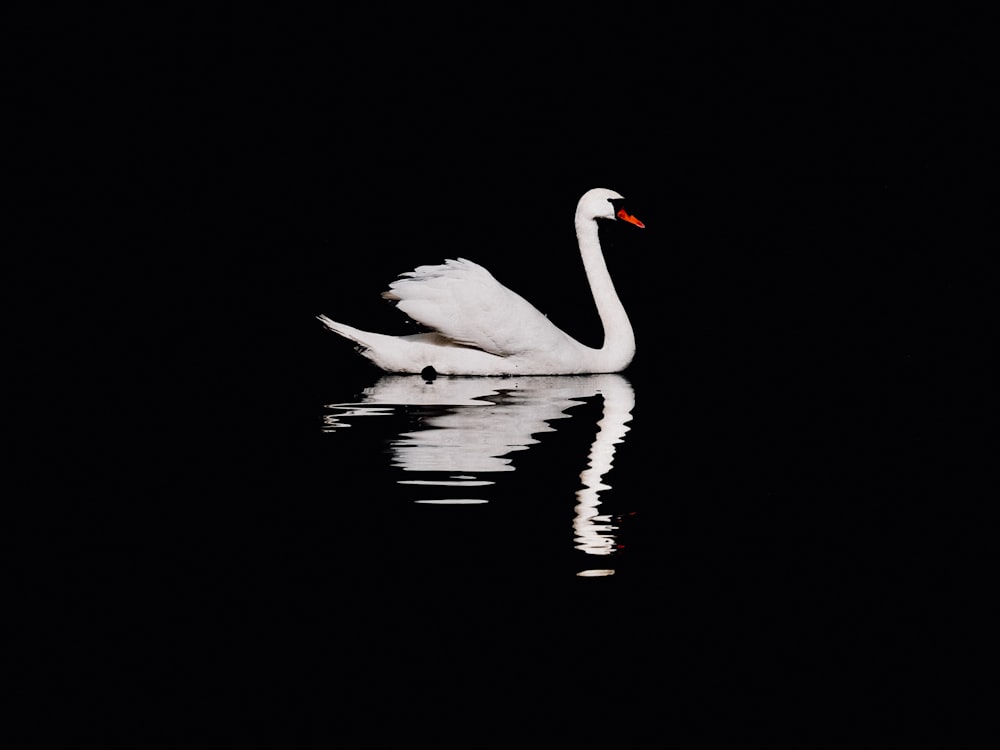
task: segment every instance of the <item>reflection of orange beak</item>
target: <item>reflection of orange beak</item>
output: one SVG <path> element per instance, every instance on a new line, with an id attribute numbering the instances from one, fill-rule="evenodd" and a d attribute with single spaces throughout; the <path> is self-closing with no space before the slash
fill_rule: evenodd
<path id="1" fill-rule="evenodd" d="M 623 209 L 619 209 L 617 213 L 618 218 L 633 224 L 641 228 L 644 228 L 644 223 L 634 216 L 629 214 Z"/>

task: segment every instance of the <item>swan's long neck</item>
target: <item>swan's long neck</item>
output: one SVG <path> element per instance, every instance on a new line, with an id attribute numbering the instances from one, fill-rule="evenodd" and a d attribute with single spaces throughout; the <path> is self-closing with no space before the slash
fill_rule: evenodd
<path id="1" fill-rule="evenodd" d="M 577 237 L 582 259 L 604 332 L 604 341 L 600 351 L 600 360 L 603 371 L 614 372 L 624 369 L 632 360 L 636 348 L 633 328 L 612 281 L 600 243 L 598 232 L 598 224 L 595 219 L 577 214 L 575 221 Z"/>

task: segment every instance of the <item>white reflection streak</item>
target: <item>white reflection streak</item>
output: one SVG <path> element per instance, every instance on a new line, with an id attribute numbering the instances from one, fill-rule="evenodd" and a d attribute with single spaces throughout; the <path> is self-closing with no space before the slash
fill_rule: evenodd
<path id="1" fill-rule="evenodd" d="M 582 385 L 588 378 L 568 377 L 493 378 L 485 377 L 448 377 L 429 382 L 411 375 L 386 375 L 364 390 L 364 403 L 329 405 L 339 411 L 332 419 L 336 430 L 336 418 L 364 411 L 376 404 L 432 407 L 430 412 L 422 417 L 419 429 L 403 432 L 390 442 L 393 466 L 407 472 L 426 472 L 448 475 L 448 479 L 398 480 L 404 484 L 430 484 L 454 486 L 459 475 L 467 481 L 462 484 L 493 484 L 494 480 L 482 479 L 480 475 L 514 471 L 510 454 L 527 449 L 539 441 L 533 435 L 554 431 L 549 421 L 570 417 L 565 411 L 579 402 L 573 396 L 593 396 L 597 390 Z"/>
<path id="2" fill-rule="evenodd" d="M 518 410 L 507 404 L 498 405 L 487 401 L 479 401 L 476 408 L 459 408 L 425 418 L 419 430 L 403 433 L 391 444 L 394 454 L 393 465 L 405 471 L 459 472 L 472 474 L 504 472 L 515 470 L 506 454 L 524 449 L 537 441 L 523 431 Z"/>
<path id="3" fill-rule="evenodd" d="M 328 432 L 333 432 L 337 430 L 351 426 L 349 422 L 342 421 L 342 418 L 358 416 L 388 416 L 392 414 L 392 409 L 388 407 L 382 408 L 351 408 L 355 405 L 333 404 L 328 407 L 338 409 L 338 413 L 324 416 L 323 421 L 323 431 Z"/>
<path id="4" fill-rule="evenodd" d="M 455 486 L 481 486 L 494 484 L 494 482 L 486 480 L 400 480 L 396 483 L 402 484 L 415 485 Z"/>
<path id="5" fill-rule="evenodd" d="M 495 484 L 492 480 L 480 478 L 480 474 L 514 471 L 509 455 L 538 442 L 532 435 L 555 430 L 548 422 L 569 416 L 567 409 L 599 394 L 603 400 L 603 411 L 588 457 L 588 466 L 579 474 L 583 486 L 577 492 L 573 524 L 575 548 L 591 555 L 610 555 L 615 551 L 616 540 L 610 515 L 599 513 L 600 493 L 611 488 L 602 480 L 612 467 L 616 445 L 623 441 L 635 402 L 634 388 L 619 374 L 600 375 L 511 378 L 458 377 L 442 378 L 429 382 L 411 375 L 385 375 L 364 391 L 362 403 L 328 405 L 338 412 L 326 418 L 326 426 L 331 432 L 348 425 L 337 418 L 364 415 L 388 415 L 397 406 L 440 407 L 443 411 L 432 411 L 422 418 L 421 429 L 405 432 L 391 442 L 393 466 L 409 472 L 430 472 L 440 474 L 442 478 L 398 480 L 399 485 L 476 486 Z M 415 501 L 420 503 L 467 504 L 487 502 L 476 497 Z M 613 569 L 582 571 L 577 575 L 613 575 Z"/>
<path id="6" fill-rule="evenodd" d="M 592 555 L 609 555 L 614 552 L 616 539 L 613 532 L 618 528 L 611 524 L 611 516 L 597 513 L 600 505 L 599 493 L 611 488 L 601 480 L 612 468 L 615 451 L 615 445 L 622 442 L 629 429 L 627 423 L 631 418 L 631 412 L 635 404 L 634 391 L 629 383 L 622 378 L 609 376 L 601 389 L 603 400 L 603 418 L 597 423 L 598 429 L 588 457 L 589 466 L 579 475 L 583 486 L 576 494 L 578 500 L 574 522 L 576 548 Z"/>
<path id="7" fill-rule="evenodd" d="M 488 502 L 483 499 L 457 499 L 438 499 L 416 500 L 415 503 L 420 504 L 449 505 L 463 505 L 484 504 Z"/>

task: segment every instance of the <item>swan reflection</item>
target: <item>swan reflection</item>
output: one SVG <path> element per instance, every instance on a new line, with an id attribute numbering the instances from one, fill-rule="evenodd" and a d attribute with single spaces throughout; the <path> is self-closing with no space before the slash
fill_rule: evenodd
<path id="1" fill-rule="evenodd" d="M 600 494 L 611 488 L 603 480 L 612 467 L 616 446 L 624 440 L 635 402 L 632 385 L 620 374 L 574 376 L 488 377 L 447 377 L 430 381 L 410 375 L 386 375 L 364 390 L 358 403 L 330 404 L 323 428 L 331 432 L 350 427 L 353 418 L 393 416 L 405 411 L 410 417 L 406 428 L 388 441 L 392 465 L 408 474 L 419 473 L 421 478 L 400 478 L 398 484 L 432 487 L 446 496 L 415 501 L 430 504 L 483 504 L 489 499 L 474 488 L 488 488 L 500 480 L 499 474 L 515 470 L 513 455 L 539 442 L 535 435 L 556 431 L 559 421 L 574 415 L 568 410 L 600 395 L 604 408 L 587 458 L 583 458 L 573 524 L 575 548 L 591 555 L 611 555 L 617 550 L 616 527 L 610 514 L 600 512 Z M 583 570 L 579 575 L 611 575 L 612 569 Z"/>

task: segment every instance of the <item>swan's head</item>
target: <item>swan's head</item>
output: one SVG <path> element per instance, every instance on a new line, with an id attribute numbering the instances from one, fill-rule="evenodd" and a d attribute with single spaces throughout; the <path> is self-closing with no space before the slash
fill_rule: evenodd
<path id="1" fill-rule="evenodd" d="M 602 188 L 595 188 L 586 192 L 579 200 L 576 214 L 578 220 L 608 219 L 612 220 L 621 219 L 640 227 L 644 227 L 643 223 L 634 216 L 630 215 L 620 206 L 620 202 L 624 200 L 623 196 L 613 190 Z"/>

